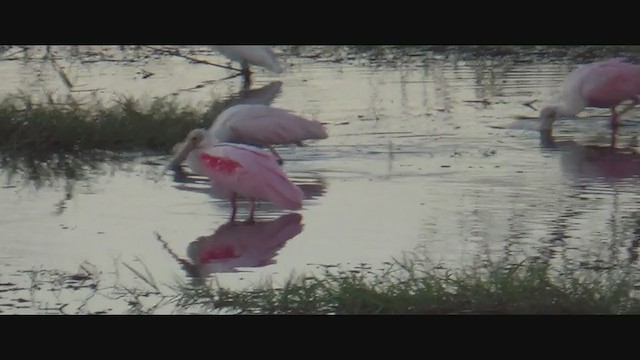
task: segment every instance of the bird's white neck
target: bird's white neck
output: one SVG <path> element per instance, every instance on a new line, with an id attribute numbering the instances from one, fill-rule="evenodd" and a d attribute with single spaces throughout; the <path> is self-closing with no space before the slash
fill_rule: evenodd
<path id="1" fill-rule="evenodd" d="M 185 162 L 192 172 L 198 175 L 204 176 L 206 175 L 201 165 L 200 160 L 200 156 L 203 150 L 199 148 L 196 148 L 190 151 L 185 160 Z"/>
<path id="2" fill-rule="evenodd" d="M 578 96 L 568 96 L 565 94 L 560 102 L 544 109 L 541 116 L 541 122 L 540 130 L 546 131 L 550 131 L 554 122 L 557 118 L 568 117 L 576 115 L 586 107 L 586 104 L 582 98 Z"/>
<path id="3" fill-rule="evenodd" d="M 573 116 L 584 110 L 586 106 L 586 102 L 583 97 L 579 94 L 575 93 L 564 93 L 560 102 L 555 107 L 557 111 L 557 117 L 566 117 Z"/>

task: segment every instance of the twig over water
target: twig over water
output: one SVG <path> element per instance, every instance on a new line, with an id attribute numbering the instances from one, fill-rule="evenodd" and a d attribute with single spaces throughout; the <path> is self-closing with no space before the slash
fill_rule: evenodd
<path id="1" fill-rule="evenodd" d="M 159 49 L 151 46 L 145 45 L 145 47 L 149 48 L 155 51 L 168 54 L 186 59 L 192 61 L 190 62 L 205 64 L 223 68 L 240 72 L 241 70 L 239 69 L 223 65 L 212 63 L 208 61 L 195 58 L 181 54 L 178 50 L 173 50 Z"/>

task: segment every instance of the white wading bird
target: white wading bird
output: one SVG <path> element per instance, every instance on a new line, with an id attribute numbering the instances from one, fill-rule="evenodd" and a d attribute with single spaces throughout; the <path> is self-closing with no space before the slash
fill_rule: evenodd
<path id="1" fill-rule="evenodd" d="M 250 65 L 262 67 L 275 73 L 280 74 L 284 72 L 284 67 L 270 47 L 266 46 L 239 45 L 229 46 L 217 45 L 212 48 L 217 51 L 232 61 L 238 62 L 240 63 L 245 80 L 249 81 L 251 72 Z"/>

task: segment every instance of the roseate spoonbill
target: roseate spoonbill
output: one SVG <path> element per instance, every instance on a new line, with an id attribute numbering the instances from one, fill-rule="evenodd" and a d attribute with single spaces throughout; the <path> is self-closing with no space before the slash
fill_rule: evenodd
<path id="1" fill-rule="evenodd" d="M 606 108 L 611 109 L 611 125 L 613 129 L 617 129 L 619 117 L 631 109 L 640 102 L 640 65 L 631 63 L 622 58 L 614 58 L 580 66 L 570 73 L 564 83 L 559 103 L 542 109 L 540 113 L 541 124 L 540 131 L 551 131 L 553 122 L 559 117 L 576 115 L 587 107 Z M 628 100 L 632 102 L 621 111 L 616 113 L 616 106 Z"/>
<path id="2" fill-rule="evenodd" d="M 214 199 L 223 200 L 227 198 L 229 194 L 223 193 L 218 193 L 217 188 L 215 184 L 211 184 L 211 188 L 204 188 L 200 185 L 211 183 L 208 178 L 190 172 L 184 171 L 182 167 L 174 167 L 174 172 L 173 181 L 177 183 L 174 188 L 178 190 L 209 195 Z M 297 187 L 301 189 L 304 195 L 304 200 L 316 200 L 324 196 L 327 191 L 327 183 L 326 179 L 318 174 L 311 173 L 307 173 L 302 175 L 298 174 L 291 180 Z M 272 207 L 266 204 L 264 208 L 268 211 L 272 210 Z M 277 206 L 273 204 L 273 211 L 277 210 Z"/>
<path id="3" fill-rule="evenodd" d="M 209 136 L 204 129 L 195 129 L 190 132 L 182 146 L 171 161 L 169 165 L 185 161 L 192 171 L 198 174 L 207 176 L 211 182 L 215 185 L 217 193 L 226 195 L 230 199 L 232 207 L 231 222 L 235 219 L 237 209 L 236 196 L 240 195 L 249 198 L 251 202 L 251 210 L 248 221 L 253 221 L 256 199 L 268 200 L 280 207 L 291 210 L 301 209 L 304 195 L 300 188 L 291 182 L 277 162 L 275 156 L 268 151 L 252 146 L 241 144 L 221 143 Z"/>
<path id="4" fill-rule="evenodd" d="M 266 46 L 237 45 L 231 46 L 222 46 L 218 45 L 212 47 L 217 51 L 229 59 L 229 60 L 239 62 L 242 68 L 242 73 L 247 81 L 251 76 L 250 65 L 253 65 L 265 68 L 277 74 L 280 74 L 284 72 L 284 68 L 278 58 L 270 47 Z"/>
<path id="5" fill-rule="evenodd" d="M 324 139 L 328 137 L 327 131 L 321 123 L 314 120 L 310 120 L 295 114 L 291 111 L 259 104 L 239 104 L 231 107 L 220 113 L 207 132 L 207 135 L 218 142 L 246 144 L 256 146 L 266 146 L 276 157 L 277 164 L 282 164 L 282 159 L 271 145 L 300 143 L 304 140 L 317 139 Z M 182 145 L 181 143 L 174 146 L 174 151 Z"/>
<path id="6" fill-rule="evenodd" d="M 303 231 L 302 216 L 297 213 L 290 213 L 273 220 L 260 221 L 250 224 L 241 224 L 233 222 L 229 222 L 222 225 L 211 235 L 199 237 L 188 245 L 186 252 L 192 263 L 196 267 L 198 276 L 203 277 L 213 273 L 220 273 L 237 272 L 239 268 L 249 268 L 262 267 L 275 263 L 274 259 L 280 249 L 282 249 L 286 242 L 294 238 Z"/>

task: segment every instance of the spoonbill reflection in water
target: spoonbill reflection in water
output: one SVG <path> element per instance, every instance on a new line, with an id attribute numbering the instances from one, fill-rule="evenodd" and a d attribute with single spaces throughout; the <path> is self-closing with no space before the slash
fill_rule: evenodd
<path id="1" fill-rule="evenodd" d="M 540 131 L 550 132 L 554 121 L 559 117 L 573 116 L 583 111 L 586 107 L 607 108 L 611 109 L 611 128 L 617 130 L 620 116 L 640 103 L 640 65 L 631 63 L 621 58 L 614 58 L 580 66 L 569 74 L 564 83 L 559 103 L 543 108 L 540 113 L 541 126 Z M 616 107 L 627 100 L 632 102 L 619 112 L 616 111 Z"/>
<path id="2" fill-rule="evenodd" d="M 278 252 L 287 242 L 301 233 L 303 229 L 302 216 L 297 213 L 290 213 L 273 220 L 256 222 L 249 224 L 242 224 L 230 222 L 219 227 L 212 235 L 199 237 L 187 246 L 187 255 L 198 269 L 199 276 L 206 276 L 212 273 L 231 272 L 237 272 L 239 268 L 252 268 L 263 267 L 275 263 L 274 259 Z"/>
<path id="3" fill-rule="evenodd" d="M 182 258 L 172 250 L 169 244 L 156 232 L 156 238 L 167 252 L 196 284 L 202 285 L 209 275 L 215 273 L 229 273 L 243 271 L 239 268 L 257 268 L 276 263 L 275 258 L 284 245 L 303 231 L 302 216 L 296 213 L 289 213 L 274 219 L 249 223 L 243 223 L 229 222 L 222 225 L 211 235 L 199 237 L 188 245 L 186 250 L 187 258 Z"/>
<path id="4" fill-rule="evenodd" d="M 637 146 L 617 147 L 613 144 L 580 144 L 572 140 L 557 140 L 547 134 L 541 134 L 541 143 L 543 148 L 548 149 L 560 150 L 560 163 L 563 170 L 569 177 L 576 179 L 583 180 L 614 182 L 629 180 L 635 178 L 640 178 L 640 154 L 637 149 Z"/>
<path id="5" fill-rule="evenodd" d="M 223 194 L 231 201 L 232 208 L 231 221 L 235 219 L 237 208 L 237 195 L 249 198 L 251 205 L 251 209 L 248 221 L 253 221 L 257 198 L 270 201 L 282 208 L 290 210 L 297 210 L 301 208 L 304 196 L 302 190 L 290 181 L 280 166 L 278 166 L 276 157 L 268 151 L 248 145 L 217 142 L 214 138 L 207 136 L 207 131 L 200 129 L 191 131 L 176 154 L 165 169 L 185 160 L 190 169 L 197 174 L 204 175 L 214 184 L 218 193 Z"/>
<path id="6" fill-rule="evenodd" d="M 238 92 L 229 96 L 223 100 L 223 109 L 229 108 L 235 105 L 246 104 L 254 104 L 269 105 L 281 94 L 283 82 L 279 81 L 273 81 L 261 87 L 249 89 L 242 89 Z"/>

